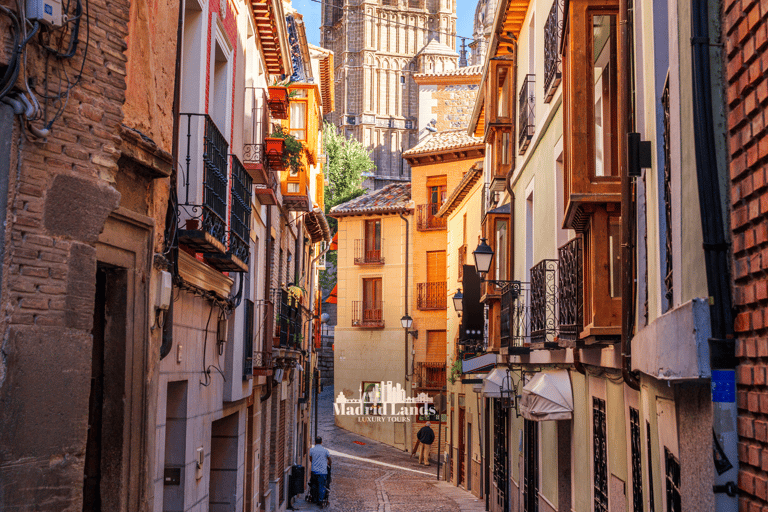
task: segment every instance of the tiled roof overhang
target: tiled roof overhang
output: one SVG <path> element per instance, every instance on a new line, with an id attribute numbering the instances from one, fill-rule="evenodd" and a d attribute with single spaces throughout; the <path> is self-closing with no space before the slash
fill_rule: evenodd
<path id="1" fill-rule="evenodd" d="M 327 220 L 323 212 L 319 208 L 315 208 L 305 216 L 305 224 L 309 233 L 313 243 L 317 243 L 324 240 L 327 242 L 331 242 L 330 229 Z"/>
<path id="2" fill-rule="evenodd" d="M 477 162 L 469 169 L 460 182 L 458 186 L 454 189 L 434 217 L 441 218 L 446 217 L 459 206 L 461 202 L 466 196 L 475 184 L 479 180 L 483 173 L 482 162 Z"/>
<path id="3" fill-rule="evenodd" d="M 287 41 L 285 37 L 285 20 L 280 8 L 274 0 L 250 0 L 255 25 L 263 53 L 267 74 L 282 75 L 291 73 L 290 59 L 286 58 Z"/>

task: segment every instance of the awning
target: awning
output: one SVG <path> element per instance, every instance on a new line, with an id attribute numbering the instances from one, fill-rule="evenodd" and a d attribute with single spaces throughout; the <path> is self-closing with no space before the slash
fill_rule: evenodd
<path id="1" fill-rule="evenodd" d="M 519 406 L 520 412 L 526 419 L 536 421 L 559 420 L 568 420 L 573 418 L 573 396 L 571 383 L 568 371 L 564 370 L 537 373 L 523 388 Z"/>
<path id="2" fill-rule="evenodd" d="M 337 304 L 337 285 L 336 284 L 325 301 L 326 303 L 331 304 Z"/>
<path id="3" fill-rule="evenodd" d="M 482 390 L 483 396 L 493 398 L 501 398 L 501 393 L 502 385 L 505 390 L 510 389 L 510 381 L 507 377 L 507 372 L 506 368 L 496 368 L 483 379 Z"/>

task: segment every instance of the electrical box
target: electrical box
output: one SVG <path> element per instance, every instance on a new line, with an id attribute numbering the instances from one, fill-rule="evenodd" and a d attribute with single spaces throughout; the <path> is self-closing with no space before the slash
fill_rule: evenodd
<path id="1" fill-rule="evenodd" d="M 31 21 L 36 21 L 53 26 L 61 26 L 63 22 L 61 0 L 27 0 L 26 5 L 26 11 L 27 19 Z"/>
<path id="2" fill-rule="evenodd" d="M 166 271 L 161 271 L 160 276 L 157 282 L 158 284 L 156 298 L 156 308 L 162 310 L 167 310 L 170 305 L 172 294 L 172 277 L 170 273 Z"/>

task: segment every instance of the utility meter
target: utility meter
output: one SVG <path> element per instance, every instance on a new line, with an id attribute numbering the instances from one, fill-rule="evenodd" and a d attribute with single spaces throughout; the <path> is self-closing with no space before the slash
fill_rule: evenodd
<path id="1" fill-rule="evenodd" d="M 53 26 L 62 26 L 62 11 L 61 0 L 27 0 L 26 5 L 26 11 L 27 19 L 31 21 L 38 21 Z"/>

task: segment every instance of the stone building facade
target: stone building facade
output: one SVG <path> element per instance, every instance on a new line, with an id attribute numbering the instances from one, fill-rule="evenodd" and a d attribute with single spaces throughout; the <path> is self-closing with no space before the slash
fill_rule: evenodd
<path id="1" fill-rule="evenodd" d="M 725 42 L 727 125 L 729 136 L 728 146 L 731 201 L 730 217 L 733 240 L 735 331 L 737 337 L 736 352 L 740 365 L 737 372 L 738 435 L 740 511 L 765 510 L 768 505 L 768 410 L 766 380 L 766 368 L 768 364 L 768 317 L 764 314 L 768 297 L 768 282 L 766 278 L 768 242 L 768 192 L 765 175 L 768 164 L 768 131 L 766 127 L 768 80 L 765 73 L 768 61 L 768 10 L 765 4 L 747 0 L 730 0 L 725 2 L 723 30 Z"/>
<path id="2" fill-rule="evenodd" d="M 70 2 L 69 23 L 60 26 L 25 20 L 14 2 L 0 1 L 0 67 L 25 70 L 0 83 L 0 214 L 6 227 L 0 238 L 3 261 L 0 290 L 3 311 L 0 368 L 0 509 L 45 511 L 284 510 L 290 501 L 288 481 L 293 464 L 308 465 L 310 377 L 317 359 L 310 341 L 319 314 L 316 267 L 322 240 L 331 241 L 323 207 L 320 125 L 323 113 L 333 109 L 331 53 L 307 46 L 301 16 L 279 0 L 214 2 L 166 2 L 150 8 L 146 2 L 106 2 L 94 0 L 79 18 L 75 10 L 82 2 Z M 270 164 L 263 146 L 277 119 L 301 138 L 302 164 L 295 173 L 282 169 L 280 154 Z M 268 83 L 289 77 L 296 92 L 289 102 L 271 104 Z M 18 56 L 12 46 L 26 40 Z M 297 192 L 288 185 L 301 179 Z"/>
<path id="3" fill-rule="evenodd" d="M 400 155 L 417 143 L 416 126 L 418 111 L 418 87 L 413 78 L 416 73 L 454 69 L 458 66 L 458 56 L 455 52 L 455 35 L 456 4 L 454 0 L 328 0 L 323 2 L 323 24 L 321 28 L 321 45 L 335 53 L 336 97 L 340 107 L 328 119 L 348 135 L 352 135 L 369 148 L 376 167 L 373 178 L 366 184 L 371 188 L 380 188 L 390 183 L 410 180 L 410 170 Z"/>

